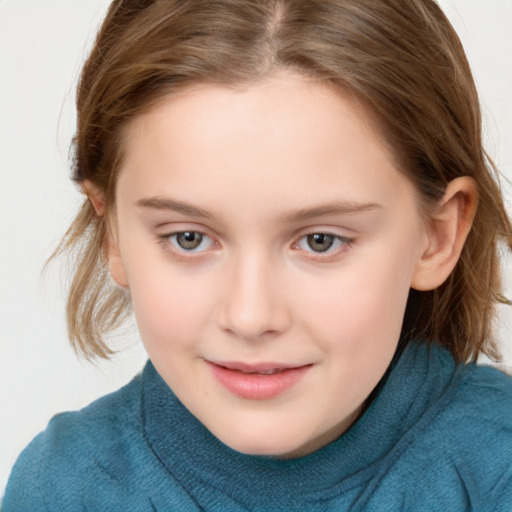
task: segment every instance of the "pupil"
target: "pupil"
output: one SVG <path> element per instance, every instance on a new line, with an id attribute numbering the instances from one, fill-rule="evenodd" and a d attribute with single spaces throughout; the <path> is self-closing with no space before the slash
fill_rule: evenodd
<path id="1" fill-rule="evenodd" d="M 307 240 L 309 247 L 313 250 L 317 252 L 324 252 L 328 250 L 332 246 L 334 242 L 334 237 L 331 235 L 321 233 L 317 233 L 308 236 Z"/>
<path id="2" fill-rule="evenodd" d="M 197 248 L 201 244 L 203 237 L 200 233 L 194 232 L 184 232 L 177 235 L 177 241 L 180 246 L 184 249 L 191 250 Z"/>

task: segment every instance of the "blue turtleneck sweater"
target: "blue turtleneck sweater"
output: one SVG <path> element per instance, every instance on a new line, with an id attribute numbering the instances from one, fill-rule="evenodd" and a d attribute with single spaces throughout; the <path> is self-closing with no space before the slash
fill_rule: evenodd
<path id="1" fill-rule="evenodd" d="M 111 511 L 212 511 L 216 512 L 255 511 L 412 511 L 512 511 L 512 379 L 496 369 L 472 365 L 457 366 L 448 352 L 440 348 L 411 343 L 393 364 L 379 392 L 362 417 L 341 437 L 313 454 L 293 460 L 244 455 L 234 451 L 219 441 L 183 407 L 149 361 L 141 375 L 119 391 L 101 399 L 81 411 L 61 414 L 52 419 L 47 429 L 25 449 L 14 468 L 6 490 L 3 511 Z"/>

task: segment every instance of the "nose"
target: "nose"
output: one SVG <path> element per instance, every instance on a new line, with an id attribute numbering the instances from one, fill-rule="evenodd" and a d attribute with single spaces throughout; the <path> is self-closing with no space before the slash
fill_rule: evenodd
<path id="1" fill-rule="evenodd" d="M 240 258 L 231 269 L 227 277 L 220 313 L 220 328 L 244 340 L 253 341 L 278 335 L 286 331 L 290 323 L 290 312 L 287 306 L 282 281 L 279 277 L 279 271 L 264 258 L 253 254 L 246 258 Z"/>

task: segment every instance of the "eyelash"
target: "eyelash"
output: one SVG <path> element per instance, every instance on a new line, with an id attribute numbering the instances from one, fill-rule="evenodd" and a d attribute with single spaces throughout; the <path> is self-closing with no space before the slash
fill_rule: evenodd
<path id="1" fill-rule="evenodd" d="M 346 251 L 351 248 L 354 239 L 325 231 L 313 231 L 315 232 L 310 232 L 300 237 L 292 246 L 293 249 L 308 253 L 308 258 L 323 261 L 328 261 L 336 258 Z M 324 251 L 314 251 L 308 243 L 314 241 L 310 239 L 318 236 L 327 237 L 332 239 L 332 244 Z M 310 247 L 306 248 L 301 247 L 301 242 L 304 241 Z"/>
<path id="2" fill-rule="evenodd" d="M 354 239 L 325 231 L 313 231 L 303 235 L 295 242 L 290 246 L 294 250 L 301 251 L 308 254 L 308 258 L 321 261 L 328 261 L 337 257 L 341 254 L 350 249 Z M 158 235 L 158 241 L 168 253 L 181 260 L 192 257 L 200 257 L 205 253 L 213 246 L 218 246 L 220 245 L 203 231 L 199 230 L 184 230 Z M 184 236 L 190 234 L 196 236 L 200 235 L 201 239 L 198 246 L 188 250 L 178 245 L 177 238 L 182 235 Z M 311 239 L 318 236 L 332 238 L 332 244 L 324 251 L 316 251 L 312 249 L 310 243 L 315 241 Z M 200 250 L 205 240 L 209 240 L 208 248 Z M 302 240 L 308 244 L 308 248 L 301 247 Z"/>
<path id="3" fill-rule="evenodd" d="M 204 242 L 205 240 L 209 240 L 209 246 L 219 245 L 209 236 L 204 232 L 200 230 L 182 230 L 184 231 L 179 231 L 158 235 L 158 241 L 162 246 L 166 252 L 181 260 L 192 257 L 198 257 L 204 254 L 209 249 L 203 250 L 198 250 Z M 198 235 L 202 238 L 198 246 L 198 247 L 188 250 L 179 246 L 176 240 L 180 235 L 185 235 L 187 234 L 192 234 L 196 236 Z"/>

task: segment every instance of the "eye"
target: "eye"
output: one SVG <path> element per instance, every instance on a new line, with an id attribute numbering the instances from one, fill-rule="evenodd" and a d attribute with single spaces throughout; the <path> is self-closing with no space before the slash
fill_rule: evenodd
<path id="1" fill-rule="evenodd" d="M 350 244 L 351 239 L 337 235 L 319 232 L 317 233 L 311 233 L 300 238 L 295 245 L 297 249 L 309 252 L 318 253 L 331 253 L 339 251 Z"/>
<path id="2" fill-rule="evenodd" d="M 169 247 L 176 251 L 184 253 L 194 253 L 203 252 L 211 248 L 215 242 L 205 234 L 198 231 L 182 231 L 159 236 Z"/>
<path id="3" fill-rule="evenodd" d="M 308 235 L 305 237 L 307 246 L 316 252 L 325 252 L 329 250 L 333 246 L 335 239 L 332 235 L 321 233 L 316 233 L 314 234 Z"/>

